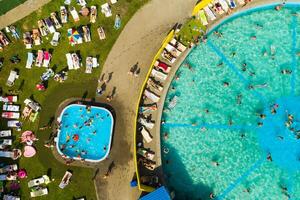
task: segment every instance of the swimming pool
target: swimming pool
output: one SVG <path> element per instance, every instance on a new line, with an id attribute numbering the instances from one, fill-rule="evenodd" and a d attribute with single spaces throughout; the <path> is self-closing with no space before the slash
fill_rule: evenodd
<path id="1" fill-rule="evenodd" d="M 299 138 L 300 122 L 300 61 L 297 55 L 300 50 L 300 13 L 298 4 L 287 4 L 281 11 L 275 11 L 273 5 L 256 8 L 234 15 L 215 28 L 210 32 L 206 43 L 202 43 L 191 51 L 176 73 L 179 78 L 172 81 L 165 102 L 162 118 L 165 122 L 161 127 L 162 162 L 169 189 L 175 191 L 177 199 L 209 199 L 211 193 L 215 194 L 216 199 L 266 199 L 270 200 L 293 199 L 300 199 L 300 142 Z M 173 97 L 178 96 L 175 108 L 167 109 Z M 219 35 L 212 32 L 218 31 Z"/>
<path id="2" fill-rule="evenodd" d="M 113 117 L 110 111 L 105 108 L 101 107 L 81 105 L 75 104 L 71 104 L 64 108 L 59 117 L 58 120 L 60 123 L 60 128 L 57 135 L 58 140 L 56 144 L 57 149 L 60 154 L 72 159 L 79 160 L 83 160 L 91 162 L 98 162 L 104 160 L 108 155 L 110 150 L 113 131 L 113 127 L 114 121 Z"/>

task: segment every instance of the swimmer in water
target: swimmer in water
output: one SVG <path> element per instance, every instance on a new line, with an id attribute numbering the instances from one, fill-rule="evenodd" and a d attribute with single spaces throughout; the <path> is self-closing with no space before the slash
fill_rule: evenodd
<path id="1" fill-rule="evenodd" d="M 285 74 L 291 74 L 292 72 L 292 70 L 284 69 L 280 71 L 282 72 L 280 73 Z"/>
<path id="2" fill-rule="evenodd" d="M 250 37 L 251 40 L 256 40 L 258 38 L 255 36 L 256 35 Z"/>
<path id="3" fill-rule="evenodd" d="M 264 114 L 259 114 L 259 116 L 261 119 L 265 119 L 266 115 Z"/>
<path id="4" fill-rule="evenodd" d="M 105 147 L 104 145 L 103 150 L 106 151 L 107 149 L 106 145 Z"/>
<path id="5" fill-rule="evenodd" d="M 164 140 L 167 140 L 168 138 L 168 133 L 166 131 L 164 134 Z"/>
<path id="6" fill-rule="evenodd" d="M 226 87 L 228 87 L 229 86 L 229 82 L 223 82 L 223 86 Z"/>
<path id="7" fill-rule="evenodd" d="M 258 122 L 258 127 L 262 127 L 263 126 L 263 122 Z"/>
<path id="8" fill-rule="evenodd" d="M 223 66 L 223 62 L 219 62 L 221 63 L 217 64 L 218 67 Z"/>
<path id="9" fill-rule="evenodd" d="M 218 167 L 220 165 L 219 162 L 215 161 L 212 161 L 212 165 Z"/>
<path id="10" fill-rule="evenodd" d="M 268 160 L 272 162 L 272 158 L 271 153 L 268 153 L 267 157 L 267 161 Z"/>
<path id="11" fill-rule="evenodd" d="M 66 142 L 69 142 L 71 137 L 69 137 L 71 136 L 67 134 L 66 137 Z"/>

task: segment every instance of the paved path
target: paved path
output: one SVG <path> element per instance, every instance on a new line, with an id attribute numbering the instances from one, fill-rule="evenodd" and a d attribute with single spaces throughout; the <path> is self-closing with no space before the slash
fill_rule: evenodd
<path id="1" fill-rule="evenodd" d="M 107 78 L 109 72 L 113 72 L 111 81 L 109 82 L 105 93 L 101 98 L 97 98 L 97 101 L 106 102 L 106 96 L 110 94 L 113 88 L 116 87 L 116 95 L 111 104 L 115 109 L 117 117 L 112 149 L 110 154 L 111 160 L 105 162 L 99 166 L 100 170 L 99 174 L 96 179 L 99 199 L 124 199 L 135 199 L 139 193 L 136 189 L 130 188 L 130 182 L 134 174 L 133 149 L 133 142 L 134 124 L 136 103 L 138 102 L 138 97 L 140 89 L 153 58 L 167 34 L 176 22 L 184 22 L 190 15 L 197 0 L 152 0 L 137 12 L 128 23 L 119 37 L 108 56 L 104 66 L 103 72 Z M 102 166 L 107 165 L 114 159 L 116 166 L 112 171 L 111 175 L 105 180 L 101 178 L 107 169 Z M 138 61 L 141 72 L 138 77 L 134 77 L 127 74 L 130 68 Z"/>
<path id="2" fill-rule="evenodd" d="M 19 20 L 25 17 L 33 12 L 37 10 L 44 5 L 51 1 L 52 0 L 27 0 L 27 1 L 20 5 L 9 11 L 5 14 L 1 16 L 0 17 L 0 29 L 1 29 L 9 25 L 14 23 Z"/>

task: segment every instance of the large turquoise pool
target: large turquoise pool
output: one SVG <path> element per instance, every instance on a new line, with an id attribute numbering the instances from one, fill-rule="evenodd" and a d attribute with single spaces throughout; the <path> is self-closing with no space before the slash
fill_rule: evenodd
<path id="1" fill-rule="evenodd" d="M 206 43 L 202 43 L 193 49 L 177 72 L 177 78 L 172 81 L 165 103 L 162 118 L 165 122 L 161 127 L 161 138 L 163 169 L 170 190 L 175 190 L 176 198 L 181 200 L 208 199 L 212 192 L 218 199 L 269 200 L 300 199 L 300 58 L 300 7 L 296 4 L 289 4 L 279 11 L 274 11 L 274 5 L 257 8 L 237 14 L 225 21 L 210 32 Z M 177 105 L 171 109 L 167 107 L 174 96 L 178 96 Z M 216 30 L 220 34 L 213 34 Z"/>
<path id="2" fill-rule="evenodd" d="M 58 132 L 57 150 L 63 156 L 77 160 L 83 160 L 91 162 L 98 162 L 104 159 L 108 156 L 110 150 L 113 131 L 113 127 L 114 121 L 113 117 L 110 111 L 105 108 L 101 107 L 80 105 L 76 104 L 71 104 L 64 108 L 59 117 L 58 120 L 60 124 L 60 128 Z"/>

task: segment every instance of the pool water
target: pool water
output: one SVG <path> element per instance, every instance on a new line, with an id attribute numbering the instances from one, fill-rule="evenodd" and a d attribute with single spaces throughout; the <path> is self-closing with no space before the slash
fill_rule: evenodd
<path id="1" fill-rule="evenodd" d="M 58 136 L 57 148 L 59 153 L 71 158 L 78 159 L 84 159 L 87 161 L 96 162 L 100 161 L 104 159 L 108 156 L 110 148 L 113 129 L 113 123 L 114 121 L 111 112 L 106 109 L 101 107 L 97 107 L 93 106 L 88 109 L 86 105 L 82 105 L 73 104 L 66 107 L 62 112 L 59 118 L 60 118 L 61 127 Z"/>
<path id="2" fill-rule="evenodd" d="M 206 43 L 202 43 L 193 49 L 176 73 L 179 78 L 172 81 L 166 99 L 162 118 L 165 122 L 161 127 L 161 137 L 163 169 L 166 177 L 169 189 L 175 191 L 177 199 L 209 199 L 211 192 L 219 199 L 256 199 L 280 200 L 285 199 L 300 199 L 300 141 L 299 137 L 300 123 L 300 61 L 297 55 L 300 50 L 300 7 L 296 4 L 287 4 L 281 11 L 274 11 L 274 5 L 257 8 L 237 14 L 225 21 L 214 29 L 221 33 L 221 37 L 211 32 Z M 175 95 L 179 97 L 175 108 L 168 110 L 168 104 Z M 282 69 L 291 73 L 281 74 Z M 190 70 L 186 65 L 192 66 Z"/>

